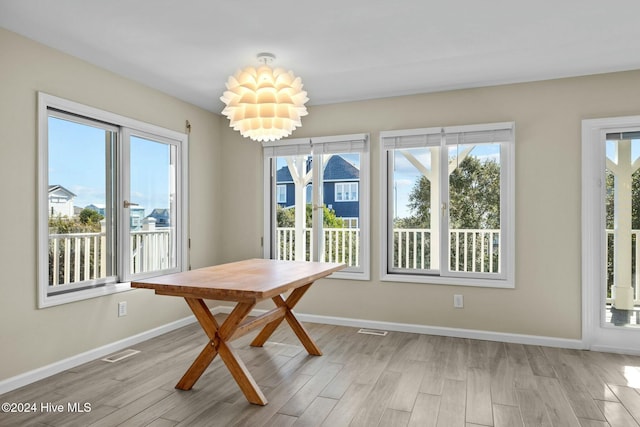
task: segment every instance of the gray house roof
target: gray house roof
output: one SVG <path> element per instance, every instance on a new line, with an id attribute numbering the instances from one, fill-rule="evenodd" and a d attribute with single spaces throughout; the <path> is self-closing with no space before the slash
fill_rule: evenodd
<path id="1" fill-rule="evenodd" d="M 69 198 L 76 197 L 76 194 L 75 194 L 64 187 L 60 185 L 49 185 L 48 192 L 51 196 L 52 193 L 56 193 L 60 194 L 60 193 L 64 194 Z"/>
<path id="2" fill-rule="evenodd" d="M 336 181 L 349 180 L 359 180 L 359 169 L 339 155 L 333 155 L 327 163 L 324 172 L 324 180 L 332 180 Z"/>
<path id="3" fill-rule="evenodd" d="M 161 227 L 170 225 L 170 210 L 165 208 L 156 208 L 145 218 L 154 218 L 156 221 L 156 226 Z"/>

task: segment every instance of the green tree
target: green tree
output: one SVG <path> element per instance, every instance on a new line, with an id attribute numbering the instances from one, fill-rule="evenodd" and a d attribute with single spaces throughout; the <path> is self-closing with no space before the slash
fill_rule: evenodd
<path id="1" fill-rule="evenodd" d="M 295 227 L 295 208 L 286 209 L 277 204 L 276 211 L 276 222 L 278 227 L 288 228 Z"/>
<path id="2" fill-rule="evenodd" d="M 101 230 L 100 222 L 104 217 L 94 210 L 85 208 L 81 211 L 79 215 L 70 218 L 66 216 L 62 216 L 50 217 L 48 221 L 49 229 L 49 234 L 63 234 L 100 232 Z"/>
<path id="3" fill-rule="evenodd" d="M 455 170 L 451 173 L 449 182 L 450 190 L 449 198 L 450 208 L 450 227 L 462 229 L 495 229 L 500 228 L 500 168 L 497 162 L 491 160 L 482 162 L 477 157 L 466 157 Z"/>
<path id="4" fill-rule="evenodd" d="M 409 200 L 408 207 L 413 214 L 411 217 L 398 220 L 395 226 L 402 228 L 430 228 L 431 204 L 431 182 L 424 176 L 422 176 L 415 184 L 409 196 Z"/>
<path id="5" fill-rule="evenodd" d="M 498 229 L 500 224 L 500 166 L 493 160 L 481 161 L 476 157 L 470 156 L 465 158 L 455 170 L 449 175 L 449 196 L 450 224 L 451 228 L 470 229 Z M 409 195 L 408 207 L 413 215 L 409 217 L 396 220 L 396 227 L 417 228 L 429 228 L 431 212 L 431 182 L 423 175 L 415 184 Z"/>
<path id="6" fill-rule="evenodd" d="M 85 208 L 79 214 L 79 219 L 82 224 L 89 225 L 93 225 L 98 224 L 98 227 L 100 221 L 105 217 L 93 209 Z"/>
<path id="7" fill-rule="evenodd" d="M 278 227 L 295 227 L 295 207 L 286 209 L 278 205 L 276 209 L 276 218 Z M 326 228 L 344 228 L 344 222 L 341 217 L 337 217 L 334 210 L 330 209 L 323 205 L 323 226 Z M 312 227 L 312 204 L 306 204 L 306 223 L 305 225 L 308 229 Z"/>

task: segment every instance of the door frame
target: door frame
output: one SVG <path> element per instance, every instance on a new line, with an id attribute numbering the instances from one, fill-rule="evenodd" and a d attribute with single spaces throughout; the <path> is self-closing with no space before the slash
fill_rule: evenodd
<path id="1" fill-rule="evenodd" d="M 602 303 L 605 296 L 601 285 L 606 273 L 603 262 L 606 242 L 603 223 L 604 219 L 604 197 L 605 187 L 602 172 L 604 168 L 606 152 L 603 140 L 607 132 L 615 131 L 621 128 L 634 127 L 640 128 L 640 115 L 620 117 L 582 120 L 582 320 L 582 340 L 585 348 L 591 350 L 640 355 L 640 328 L 624 328 L 605 325 L 602 319 Z M 629 338 L 635 335 L 635 340 Z"/>

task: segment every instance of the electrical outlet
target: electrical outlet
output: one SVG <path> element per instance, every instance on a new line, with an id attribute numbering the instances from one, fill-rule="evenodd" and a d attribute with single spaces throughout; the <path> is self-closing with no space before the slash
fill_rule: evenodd
<path id="1" fill-rule="evenodd" d="M 125 301 L 118 303 L 118 317 L 122 317 L 127 315 L 127 302 Z"/>
<path id="2" fill-rule="evenodd" d="M 463 295 L 459 294 L 455 294 L 454 297 L 454 308 L 463 308 L 464 306 L 464 304 Z"/>

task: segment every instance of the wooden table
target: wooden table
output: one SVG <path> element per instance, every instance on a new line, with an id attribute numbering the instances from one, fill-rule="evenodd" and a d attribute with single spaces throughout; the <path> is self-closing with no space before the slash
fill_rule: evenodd
<path id="1" fill-rule="evenodd" d="M 250 403 L 266 406 L 267 400 L 230 342 L 257 328 L 264 327 L 251 343 L 251 346 L 262 346 L 285 318 L 308 353 L 314 355 L 322 355 L 321 351 L 291 310 L 315 281 L 345 267 L 345 264 L 252 259 L 131 282 L 131 287 L 153 289 L 157 295 L 179 296 L 184 298 L 210 340 L 175 387 L 182 390 L 190 390 L 218 353 Z M 236 306 L 220 326 L 205 303 L 205 299 L 235 302 Z M 271 298 L 277 307 L 255 318 L 246 319 L 257 303 Z M 292 291 L 285 300 L 281 294 Z"/>

